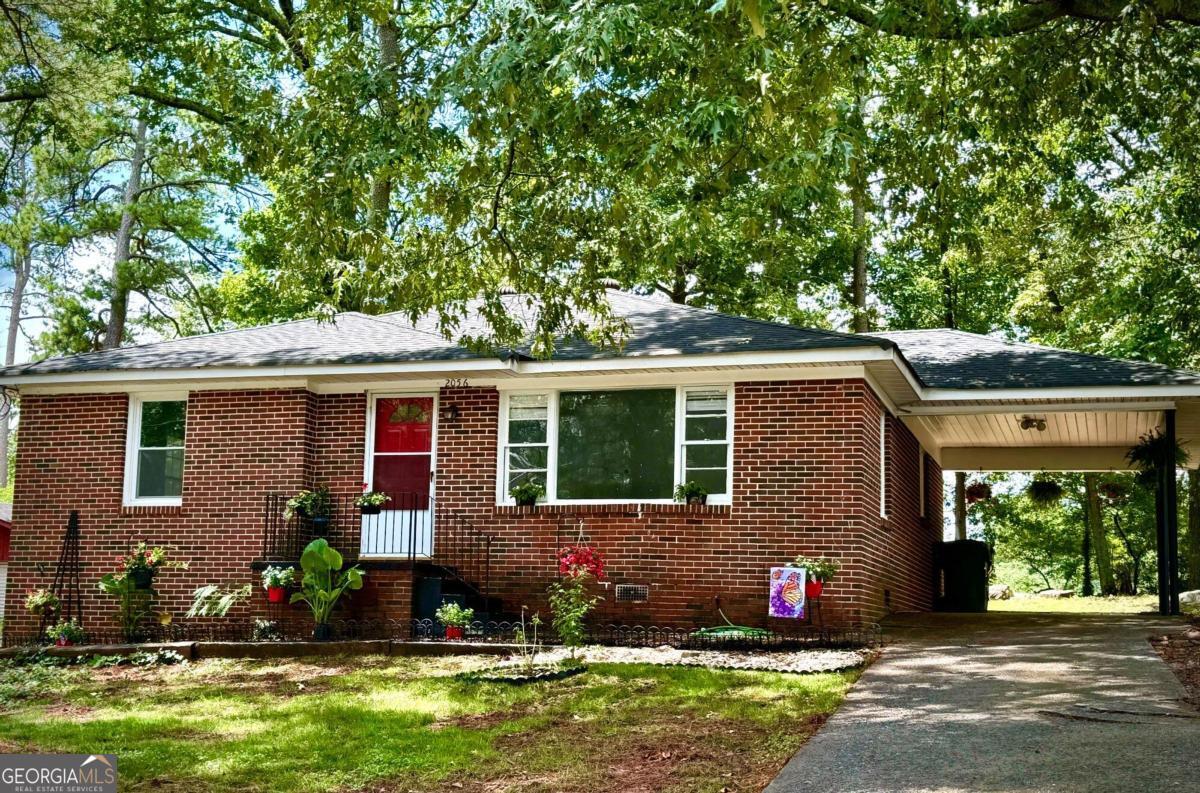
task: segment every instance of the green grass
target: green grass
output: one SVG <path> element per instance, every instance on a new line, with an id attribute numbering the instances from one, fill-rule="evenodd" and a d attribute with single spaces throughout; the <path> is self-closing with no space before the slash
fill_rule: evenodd
<path id="1" fill-rule="evenodd" d="M 124 789 L 291 791 L 487 789 L 492 790 L 759 790 L 840 702 L 859 673 L 797 675 L 595 663 L 582 676 L 524 687 L 474 682 L 453 675 L 489 663 L 478 658 L 205 662 L 178 667 L 48 670 L 0 666 L 0 751 L 116 753 Z"/>
<path id="2" fill-rule="evenodd" d="M 989 600 L 988 611 L 1005 612 L 1033 612 L 1056 613 L 1101 614 L 1127 614 L 1151 612 L 1157 612 L 1158 602 L 1156 595 L 1092 597 L 1050 598 L 1016 592 L 1011 600 Z"/>

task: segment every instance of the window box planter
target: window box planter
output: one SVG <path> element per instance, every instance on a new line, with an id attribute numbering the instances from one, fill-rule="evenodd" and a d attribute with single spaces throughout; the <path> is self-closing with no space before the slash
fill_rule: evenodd
<path id="1" fill-rule="evenodd" d="M 703 506 L 707 504 L 707 495 L 697 495 L 688 497 L 686 504 L 693 506 Z"/>
<path id="2" fill-rule="evenodd" d="M 362 515 L 379 515 L 382 511 L 382 505 L 360 505 L 359 509 Z"/>
<path id="3" fill-rule="evenodd" d="M 286 602 L 287 598 L 287 588 L 282 586 L 270 586 L 266 588 L 268 602 L 274 604 L 281 604 Z"/>

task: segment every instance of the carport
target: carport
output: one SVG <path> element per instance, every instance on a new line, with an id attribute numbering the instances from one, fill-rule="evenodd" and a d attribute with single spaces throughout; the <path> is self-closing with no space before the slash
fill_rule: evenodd
<path id="1" fill-rule="evenodd" d="M 997 340 L 952 329 L 887 332 L 871 334 L 894 341 L 916 376 L 906 400 L 898 382 L 885 383 L 895 400 L 895 410 L 933 459 L 947 471 L 1046 471 L 1075 472 L 1129 470 L 1126 454 L 1146 432 L 1159 431 L 1168 438 L 1156 496 L 1159 607 L 1162 614 L 1179 614 L 1178 493 L 1171 448 L 1177 439 L 1188 454 L 1188 466 L 1200 465 L 1200 375 L 1157 365 Z"/>

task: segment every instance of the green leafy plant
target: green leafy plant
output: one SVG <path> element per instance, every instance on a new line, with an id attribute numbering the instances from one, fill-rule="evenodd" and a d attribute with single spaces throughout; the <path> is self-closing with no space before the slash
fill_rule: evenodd
<path id="1" fill-rule="evenodd" d="M 708 490 L 695 481 L 687 481 L 676 486 L 674 493 L 674 501 L 690 504 L 700 504 L 704 503 L 708 495 Z"/>
<path id="2" fill-rule="evenodd" d="M 118 616 L 124 638 L 128 641 L 136 640 L 142 619 L 150 615 L 151 611 L 152 595 L 150 590 L 139 589 L 131 577 L 123 573 L 107 573 L 98 582 L 99 589 L 105 594 L 118 599 Z"/>
<path id="3" fill-rule="evenodd" d="M 455 601 L 446 601 L 435 612 L 436 619 L 445 626 L 468 628 L 474 617 L 474 609 L 463 607 Z"/>
<path id="4" fill-rule="evenodd" d="M 303 489 L 287 501 L 285 507 L 285 516 L 289 519 L 294 516 L 305 517 L 328 517 L 332 511 L 332 495 L 327 487 L 323 487 L 313 490 Z"/>
<path id="5" fill-rule="evenodd" d="M 538 500 L 545 496 L 545 489 L 543 485 L 537 482 L 531 481 L 525 481 L 514 486 L 509 490 L 510 495 L 515 501 L 518 506 L 534 506 Z"/>
<path id="6" fill-rule="evenodd" d="M 303 573 L 300 591 L 292 594 L 290 600 L 292 604 L 303 602 L 311 608 L 316 626 L 328 626 L 328 621 L 341 595 L 348 590 L 362 589 L 364 572 L 356 565 L 342 572 L 343 557 L 336 549 L 332 548 L 324 538 L 318 538 L 308 544 L 301 556 L 300 563 Z"/>
<path id="7" fill-rule="evenodd" d="M 1029 483 L 1026 493 L 1032 503 L 1039 506 L 1051 506 L 1058 503 L 1064 496 L 1063 486 L 1055 480 L 1047 477 L 1034 477 Z"/>
<path id="8" fill-rule="evenodd" d="M 1174 449 L 1168 449 L 1169 442 L 1167 436 L 1155 428 L 1141 436 L 1138 441 L 1125 455 L 1127 461 L 1138 471 L 1137 478 L 1138 483 L 1148 489 L 1153 489 L 1157 484 L 1158 472 L 1164 459 L 1172 459 L 1175 467 L 1185 466 L 1189 459 L 1188 454 L 1176 439 Z"/>
<path id="9" fill-rule="evenodd" d="M 387 502 L 391 500 L 391 496 L 386 493 L 377 491 L 366 491 L 355 499 L 355 505 L 359 507 L 381 507 Z"/>
<path id="10" fill-rule="evenodd" d="M 163 546 L 149 546 L 146 542 L 141 541 L 131 548 L 130 552 L 120 558 L 121 569 L 127 574 L 135 574 L 141 571 L 147 571 L 152 574 L 164 569 L 174 569 L 187 570 L 188 562 L 170 559 L 170 550 Z"/>
<path id="11" fill-rule="evenodd" d="M 40 615 L 46 613 L 52 613 L 58 610 L 60 603 L 60 599 L 54 593 L 47 589 L 38 589 L 27 592 L 24 604 L 26 609 L 32 613 Z"/>
<path id="12" fill-rule="evenodd" d="M 295 570 L 291 567 L 268 566 L 263 572 L 261 577 L 263 589 L 274 587 L 287 587 L 293 585 L 295 580 Z"/>
<path id="13" fill-rule="evenodd" d="M 252 588 L 250 583 L 238 588 L 224 589 L 218 585 L 212 584 L 197 588 L 193 593 L 193 602 L 185 617 L 189 618 L 204 617 L 215 617 L 224 618 L 235 606 L 248 600 L 252 594 Z"/>
<path id="14" fill-rule="evenodd" d="M 601 598 L 589 594 L 587 590 L 587 575 L 566 578 L 555 582 L 549 586 L 549 600 L 552 616 L 552 624 L 560 640 L 570 651 L 571 658 L 574 659 L 576 649 L 584 645 L 586 636 L 585 619 Z"/>
<path id="15" fill-rule="evenodd" d="M 283 634 L 281 629 L 277 622 L 271 620 L 261 619 L 255 619 L 253 624 L 251 637 L 253 641 L 277 641 L 283 639 Z"/>
<path id="16" fill-rule="evenodd" d="M 807 575 L 810 579 L 826 582 L 833 578 L 839 569 L 839 565 L 835 561 L 820 557 L 810 557 L 798 554 L 792 562 L 793 566 L 805 568 Z"/>
<path id="17" fill-rule="evenodd" d="M 83 628 L 74 620 L 62 621 L 46 629 L 46 636 L 52 641 L 65 641 L 73 644 L 80 642 L 84 639 L 85 635 Z"/>

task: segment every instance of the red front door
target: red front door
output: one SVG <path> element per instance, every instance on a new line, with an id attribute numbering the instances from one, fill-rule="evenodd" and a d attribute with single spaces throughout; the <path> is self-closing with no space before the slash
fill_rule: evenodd
<path id="1" fill-rule="evenodd" d="M 390 497 L 379 516 L 363 516 L 362 553 L 369 555 L 407 555 L 410 550 L 418 555 L 429 556 L 432 548 L 432 512 L 430 503 L 434 466 L 435 401 L 434 396 L 376 397 L 373 408 L 370 458 L 368 464 L 368 485 L 371 490 L 387 493 Z"/>

